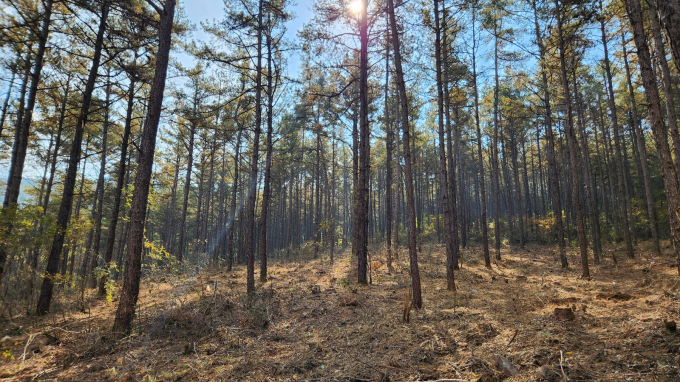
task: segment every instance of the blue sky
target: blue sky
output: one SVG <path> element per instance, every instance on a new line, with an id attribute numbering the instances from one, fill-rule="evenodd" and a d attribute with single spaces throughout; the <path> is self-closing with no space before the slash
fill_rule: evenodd
<path id="1" fill-rule="evenodd" d="M 188 19 L 196 26 L 196 30 L 192 34 L 192 38 L 196 40 L 203 40 L 207 39 L 206 34 L 201 29 L 200 22 L 203 21 L 221 20 L 224 16 L 224 0 L 183 0 L 181 4 Z M 298 0 L 289 8 L 296 17 L 287 24 L 288 29 L 286 36 L 289 41 L 294 40 L 298 31 L 312 18 L 313 14 L 311 8 L 312 0 Z M 289 57 L 289 75 L 294 77 L 297 76 L 300 63 L 298 55 L 294 53 Z M 183 53 L 174 53 L 181 63 L 192 67 L 193 58 Z"/>
<path id="2" fill-rule="evenodd" d="M 195 40 L 207 40 L 206 34 L 201 30 L 200 21 L 221 20 L 224 16 L 224 0 L 182 0 L 180 4 L 183 8 L 187 18 L 195 25 L 196 29 L 192 34 L 191 38 Z M 311 10 L 312 0 L 300 0 L 289 8 L 296 17 L 288 23 L 286 38 L 291 41 L 295 39 L 298 31 L 314 16 Z M 42 165 L 33 161 L 34 157 L 29 156 L 26 164 L 23 184 L 34 184 L 34 180 L 42 175 L 41 171 Z M 0 190 L 4 190 L 8 176 L 9 158 L 4 154 L 0 161 Z M 299 70 L 300 62 L 298 54 L 292 53 L 288 58 L 288 74 L 292 77 L 297 77 Z M 170 54 L 186 66 L 191 67 L 195 65 L 193 57 L 183 52 L 175 51 Z M 4 95 L 6 84 L 0 84 L 0 94 Z M 93 166 L 88 165 L 88 174 Z M 4 191 L 0 196 L 0 202 L 3 198 Z M 6 145 L 2 150 L 10 150 Z M 22 200 L 26 195 L 22 193 Z M 97 176 L 92 173 L 90 177 Z"/>

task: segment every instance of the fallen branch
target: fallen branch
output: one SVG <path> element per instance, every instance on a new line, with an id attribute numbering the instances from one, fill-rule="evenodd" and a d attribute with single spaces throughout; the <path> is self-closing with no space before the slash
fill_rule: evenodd
<path id="1" fill-rule="evenodd" d="M 565 381 L 569 381 L 568 377 L 567 377 L 563 367 L 563 353 L 561 349 L 560 352 L 560 367 Z"/>
<path id="2" fill-rule="evenodd" d="M 31 334 L 24 348 L 22 359 L 22 365 L 25 360 L 28 347 L 32 341 L 39 333 L 35 334 Z"/>
<path id="3" fill-rule="evenodd" d="M 506 346 L 506 348 L 510 346 L 513 343 L 517 336 L 519 332 L 519 331 L 520 330 L 516 329 L 514 334 L 511 339 Z"/>

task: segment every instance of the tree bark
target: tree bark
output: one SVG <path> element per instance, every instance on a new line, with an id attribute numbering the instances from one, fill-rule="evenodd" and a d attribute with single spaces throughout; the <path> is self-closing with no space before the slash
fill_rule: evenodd
<path id="1" fill-rule="evenodd" d="M 368 116 L 369 112 L 368 103 L 368 0 L 361 0 L 363 9 L 360 15 L 359 23 L 361 47 L 360 52 L 359 111 L 359 162 L 358 181 L 356 189 L 355 222 L 355 236 L 352 241 L 356 241 L 355 249 L 358 263 L 358 283 L 367 284 L 367 273 L 369 206 L 369 189 L 368 185 L 370 174 L 370 130 Z"/>
<path id="2" fill-rule="evenodd" d="M 5 98 L 0 116 L 0 137 L 2 137 L 2 132 L 3 130 L 6 117 L 12 90 L 16 74 L 14 70 L 13 69 L 8 87 L 7 94 Z"/>
<path id="3" fill-rule="evenodd" d="M 475 123 L 477 142 L 477 156 L 479 172 L 479 187 L 481 194 L 481 226 L 482 236 L 483 254 L 486 268 L 491 269 L 491 264 L 489 251 L 486 197 L 485 179 L 484 172 L 484 167 L 482 151 L 481 133 L 479 111 L 479 95 L 477 82 L 476 59 L 476 39 L 475 32 L 476 28 L 474 27 L 476 15 L 476 11 L 473 11 L 473 45 L 472 66 L 473 74 L 472 78 L 474 91 L 475 113 Z M 497 99 L 498 85 L 497 62 L 498 39 L 496 39 L 495 50 L 496 54 L 495 58 L 496 68 L 496 79 L 495 100 L 494 102 L 495 108 L 494 119 L 497 127 Z M 496 259 L 500 260 L 500 249 L 497 247 Z"/>
<path id="4" fill-rule="evenodd" d="M 402 62 L 400 48 L 400 43 L 394 8 L 393 0 L 387 0 L 388 11 L 392 33 L 392 38 L 394 55 L 396 82 L 399 94 L 401 119 L 403 132 L 403 144 L 405 168 L 405 180 L 408 217 L 409 247 L 410 269 L 412 284 L 412 306 L 417 309 L 422 309 L 422 301 L 421 284 L 417 256 L 415 199 L 413 185 L 412 164 L 410 140 L 408 102 L 406 88 L 403 75 Z"/>
<path id="5" fill-rule="evenodd" d="M 624 64 L 626 73 L 626 77 L 630 98 L 633 123 L 631 127 L 635 134 L 635 144 L 637 144 L 637 150 L 639 154 L 639 158 L 642 182 L 644 186 L 648 219 L 655 255 L 659 256 L 661 253 L 656 215 L 655 204 L 648 164 L 647 160 L 646 147 L 642 131 L 640 131 L 640 120 L 637 111 L 637 105 L 627 53 L 624 36 L 622 33 L 622 41 Z M 675 112 L 673 103 L 667 101 L 667 106 L 672 108 L 667 110 L 667 115 L 671 124 L 675 124 Z M 671 91 L 670 97 L 672 101 L 673 95 Z"/>
<path id="6" fill-rule="evenodd" d="M 110 80 L 107 80 L 105 106 L 105 119 L 103 124 L 102 139 L 102 150 L 99 174 L 97 185 L 99 192 L 97 196 L 98 202 L 98 206 L 94 222 L 95 226 L 93 246 L 92 261 L 90 268 L 91 273 L 91 287 L 95 288 L 97 280 L 95 272 L 99 258 L 100 251 L 103 211 L 104 192 L 105 190 L 104 177 L 106 170 L 107 151 L 109 122 L 110 103 L 111 87 Z M 107 77 L 110 77 L 110 69 Z"/>
<path id="7" fill-rule="evenodd" d="M 498 155 L 491 154 L 491 160 L 493 181 L 494 207 L 494 224 L 495 240 L 494 247 L 496 260 L 501 261 L 501 237 L 500 214 L 501 195 L 500 188 L 500 173 L 498 161 Z M 493 111 L 493 116 L 494 130 L 492 151 L 498 152 L 498 137 L 500 128 L 499 113 L 499 76 L 498 72 L 499 68 L 498 61 L 498 37 L 495 35 L 494 44 L 494 88 Z M 473 63 L 473 79 L 475 88 L 476 106 L 475 112 L 476 118 L 478 122 L 478 94 L 476 78 L 476 67 Z M 490 267 L 490 259 L 487 261 L 485 256 L 486 267 Z M 512 229 L 510 235 L 510 241 L 512 241 Z M 474 22 L 474 12 L 473 14 L 473 26 Z M 475 32 L 473 27 L 473 37 Z M 476 124 L 479 125 L 477 121 Z"/>
<path id="8" fill-rule="evenodd" d="M 661 30 L 658 12 L 656 5 L 657 0 L 648 0 L 654 43 L 655 51 L 658 62 L 662 72 L 662 78 L 668 122 L 675 154 L 676 169 L 680 160 L 680 132 L 678 129 L 678 117 L 676 109 L 675 95 L 672 84 L 672 79 L 670 70 L 665 51 Z"/>
<path id="9" fill-rule="evenodd" d="M 255 121 L 253 143 L 251 159 L 250 182 L 248 193 L 248 200 L 245 215 L 244 248 L 247 264 L 247 291 L 250 295 L 255 291 L 254 276 L 255 236 L 255 220 L 256 192 L 258 180 L 258 167 L 261 126 L 262 70 L 262 44 L 263 24 L 262 19 L 264 8 L 263 0 L 259 0 L 257 39 L 256 87 L 255 104 Z"/>
<path id="10" fill-rule="evenodd" d="M 658 11 L 661 23 L 666 33 L 669 43 L 675 65 L 678 71 L 680 71 L 680 0 L 662 0 L 657 3 Z"/>
<path id="11" fill-rule="evenodd" d="M 525 230 L 523 218 L 524 214 L 522 203 L 522 189 L 519 172 L 519 158 L 518 150 L 519 144 L 513 118 L 509 118 L 511 153 L 511 157 L 515 187 L 515 192 L 518 216 L 519 234 L 520 249 L 524 249 L 525 239 Z M 526 189 L 525 192 L 529 192 Z"/>
<path id="12" fill-rule="evenodd" d="M 63 187 L 63 194 L 56 222 L 56 231 L 49 255 L 37 308 L 37 315 L 43 315 L 49 311 L 53 289 L 53 277 L 58 272 L 59 262 L 62 253 L 67 225 L 69 224 L 78 167 L 82 150 L 82 139 L 89 112 L 89 108 L 97 77 L 110 5 L 109 0 L 105 0 L 102 4 L 100 22 L 94 48 L 94 56 L 83 98 L 82 107 L 78 119 L 70 153 L 68 167 Z"/>
<path id="13" fill-rule="evenodd" d="M 189 143 L 187 150 L 187 167 L 184 187 L 182 209 L 182 216 L 180 221 L 177 259 L 180 263 L 184 260 L 185 238 L 188 204 L 188 200 L 191 187 L 191 177 L 193 169 L 193 156 L 195 140 L 196 126 L 196 121 L 197 95 L 195 95 L 194 104 L 194 112 L 190 122 Z"/>
<path id="14" fill-rule="evenodd" d="M 232 186 L 232 191 L 230 209 L 230 216 L 228 224 L 227 251 L 228 256 L 227 263 L 227 270 L 231 271 L 233 266 L 234 256 L 234 238 L 235 228 L 236 210 L 238 186 L 240 159 L 239 155 L 241 142 L 242 130 L 239 125 L 237 134 L 237 138 L 235 146 L 234 165 L 234 172 Z"/>
<path id="15" fill-rule="evenodd" d="M 582 275 L 585 279 L 590 277 L 588 264 L 587 241 L 585 234 L 585 226 L 583 209 L 580 197 L 580 171 L 577 156 L 577 149 L 575 131 L 573 127 L 573 118 L 571 96 L 569 88 L 569 82 L 567 74 L 566 53 L 565 43 L 563 33 L 563 28 L 562 13 L 559 0 L 555 0 L 557 21 L 559 52 L 561 77 L 566 110 L 565 127 L 569 149 L 572 177 L 572 202 L 574 206 L 576 214 L 576 225 L 581 256 L 582 268 Z"/>
<path id="16" fill-rule="evenodd" d="M 637 49 L 638 61 L 642 80 L 648 105 L 648 117 L 654 137 L 662 171 L 668 203 L 668 209 L 672 239 L 678 259 L 677 267 L 680 275 L 680 215 L 680 193 L 677 173 L 671 155 L 665 126 L 662 117 L 659 96 L 656 79 L 653 69 L 642 18 L 642 13 L 639 0 L 626 0 L 626 7 L 627 13 L 633 31 L 635 43 Z"/>
<path id="17" fill-rule="evenodd" d="M 455 291 L 455 286 L 453 270 L 454 246 L 454 241 L 452 229 L 449 189 L 449 182 L 447 170 L 447 158 L 445 146 L 446 146 L 444 124 L 444 96 L 442 76 L 442 48 L 441 39 L 442 29 L 440 19 L 439 0 L 434 0 L 433 10 L 435 23 L 434 27 L 435 31 L 435 46 L 437 94 L 439 160 L 440 170 L 440 189 L 444 218 L 446 249 L 447 289 L 451 291 Z"/>
<path id="18" fill-rule="evenodd" d="M 118 166 L 116 188 L 114 192 L 114 202 L 109 225 L 106 245 L 104 255 L 105 266 L 108 268 L 113 257 L 113 253 L 122 197 L 122 193 L 125 179 L 127 154 L 132 122 L 132 115 L 134 104 L 134 96 L 136 80 L 135 74 L 130 79 L 128 91 L 128 99 L 124 131 L 121 144 L 120 153 L 120 160 Z M 99 282 L 99 293 L 102 294 L 106 293 L 105 287 L 108 280 L 108 272 L 105 272 Z"/>
<path id="19" fill-rule="evenodd" d="M 49 36 L 49 28 L 51 20 L 53 0 L 45 0 L 44 13 L 41 25 L 41 31 L 38 37 L 39 41 L 39 46 L 34 61 L 33 71 L 31 75 L 31 85 L 28 94 L 28 101 L 25 109 L 19 115 L 21 116 L 17 121 L 19 127 L 17 131 L 16 138 L 12 154 L 8 181 L 5 196 L 3 202 L 3 209 L 11 209 L 17 206 L 19 196 L 28 144 L 33 113 L 35 107 L 37 95 L 46 48 L 46 44 Z M 7 257 L 7 249 L 4 244 L 0 244 L 0 281 L 2 278 Z M 13 228 L 11 222 L 0 229 L 4 235 L 9 235 Z M 21 101 L 23 103 L 24 95 L 23 90 Z M 25 78 L 24 87 L 27 82 Z M 30 47 L 29 52 L 28 56 L 30 56 Z"/>
<path id="20" fill-rule="evenodd" d="M 607 78 L 608 100 L 612 128 L 614 132 L 615 154 L 618 177 L 618 203 L 619 205 L 627 251 L 629 258 L 634 256 L 631 234 L 629 224 L 627 208 L 627 203 L 625 199 L 625 185 L 623 170 L 623 158 L 621 157 L 618 120 L 610 63 L 608 53 L 608 47 L 605 26 L 605 19 L 601 18 L 600 23 L 603 47 L 604 51 L 604 58 L 605 70 Z M 600 9 L 602 13 L 602 0 L 600 0 Z"/>
<path id="21" fill-rule="evenodd" d="M 271 27 L 266 36 L 267 53 L 267 114 L 266 151 L 264 182 L 262 196 L 262 204 L 260 222 L 259 242 L 260 264 L 260 281 L 264 283 L 267 279 L 267 226 L 268 210 L 270 202 L 272 152 L 273 118 L 274 86 L 272 72 L 272 44 Z M 269 23 L 271 26 L 271 17 L 269 17 Z"/>
<path id="22" fill-rule="evenodd" d="M 127 261 L 124 281 L 112 331 L 117 336 L 130 333 L 135 312 L 139 291 L 139 283 L 141 275 L 141 264 L 144 236 L 145 213 L 148 202 L 148 196 L 152 170 L 157 131 L 160 120 L 171 45 L 172 29 L 175 11 L 176 0 L 166 0 L 160 13 L 159 36 L 159 43 L 156 57 L 154 78 L 151 87 L 148 103 L 148 109 L 144 125 L 139 162 L 134 187 L 130 216 L 129 234 L 127 248 Z"/>
<path id="23" fill-rule="evenodd" d="M 392 188 L 393 186 L 393 142 L 394 140 L 389 111 L 390 107 L 389 103 L 390 85 L 389 73 L 390 65 L 390 42 L 389 19 L 386 15 L 386 22 L 387 28 L 385 38 L 385 86 L 384 111 L 386 138 L 385 137 L 386 153 L 385 201 L 386 205 L 386 235 L 387 257 L 387 266 L 389 271 L 393 272 L 392 257 L 393 259 L 392 236 L 393 212 Z"/>
<path id="24" fill-rule="evenodd" d="M 599 213 L 596 201 L 596 193 L 593 178 L 590 160 L 590 156 L 588 146 L 589 139 L 586 130 L 586 121 L 584 113 L 582 109 L 582 104 L 581 93 L 576 80 L 576 74 L 574 69 L 574 86 L 575 100 L 577 108 L 577 123 L 581 140 L 581 159 L 586 185 L 586 193 L 591 232 L 592 244 L 594 259 L 595 263 L 599 264 L 602 253 L 602 249 L 600 233 L 600 228 Z"/>
<path id="25" fill-rule="evenodd" d="M 447 21 L 447 13 L 445 2 L 442 0 L 443 5 L 442 36 L 442 64 L 443 70 L 444 104 L 444 114 L 446 118 L 447 148 L 448 152 L 447 159 L 449 170 L 448 189 L 450 213 L 450 232 L 453 248 L 453 252 L 450 260 L 447 256 L 447 290 L 456 291 L 454 270 L 458 269 L 459 249 L 458 224 L 457 195 L 456 164 L 454 158 L 454 146 L 456 149 L 456 159 L 459 159 L 460 143 L 458 129 L 458 105 L 455 106 L 455 118 L 456 130 L 455 134 L 452 132 L 450 96 L 449 89 L 448 64 Z"/>

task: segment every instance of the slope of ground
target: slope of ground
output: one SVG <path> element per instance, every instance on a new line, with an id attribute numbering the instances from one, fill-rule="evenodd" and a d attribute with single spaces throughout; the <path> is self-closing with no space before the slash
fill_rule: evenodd
<path id="1" fill-rule="evenodd" d="M 327 259 L 272 263 L 270 281 L 258 284 L 258 294 L 250 299 L 245 293 L 245 269 L 239 266 L 231 273 L 221 270 L 203 270 L 190 276 L 169 275 L 144 279 L 134 334 L 117 342 L 108 339 L 116 304 L 91 298 L 88 312 L 56 312 L 44 318 L 27 317 L 1 323 L 3 357 L 0 361 L 0 379 L 7 381 L 51 380 L 68 381 L 174 381 L 187 380 L 291 381 L 314 380 L 347 381 L 407 381 L 449 379 L 488 381 L 680 381 L 680 336 L 667 329 L 663 321 L 680 319 L 680 281 L 669 249 L 662 259 L 643 255 L 637 259 L 612 261 L 613 247 L 600 265 L 591 266 L 592 280 L 580 279 L 577 255 L 570 255 L 572 269 L 562 270 L 553 247 L 529 246 L 523 251 L 504 248 L 502 261 L 493 263 L 493 270 L 484 269 L 479 248 L 463 250 L 462 269 L 456 273 L 458 293 L 446 291 L 444 257 L 440 246 L 424 246 L 420 256 L 424 309 L 411 312 L 409 324 L 402 321 L 404 297 L 409 287 L 407 256 L 403 251 L 391 274 L 384 265 L 372 272 L 373 285 L 357 286 L 355 272 L 348 252 L 341 255 L 332 266 Z M 504 356 L 518 372 L 513 377 L 494 366 L 494 355 Z M 570 308 L 576 312 L 573 320 L 557 320 L 554 308 Z M 384 260 L 379 253 L 372 260 Z"/>

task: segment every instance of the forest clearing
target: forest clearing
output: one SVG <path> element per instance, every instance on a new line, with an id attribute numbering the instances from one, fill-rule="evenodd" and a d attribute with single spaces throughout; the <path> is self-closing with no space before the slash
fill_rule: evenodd
<path id="1" fill-rule="evenodd" d="M 429 381 L 452 382 L 523 381 L 680 381 L 680 98 L 680 0 L 299 0 L 113 0 L 0 0 L 0 380 L 14 381 Z"/>
<path id="2" fill-rule="evenodd" d="M 137 320 L 132 335 L 116 342 L 109 338 L 115 304 L 90 296 L 85 312 L 76 311 L 71 304 L 59 305 L 59 309 L 44 318 L 22 317 L 2 324 L 2 348 L 15 358 L 1 360 L 0 377 L 5 381 L 53 380 L 66 381 L 176 381 L 180 380 L 221 381 L 421 381 L 445 379 L 468 381 L 672 381 L 680 379 L 680 335 L 665 328 L 664 321 L 680 317 L 680 281 L 674 276 L 674 259 L 666 249 L 662 257 L 642 255 L 638 260 L 619 260 L 616 266 L 610 256 L 594 267 L 591 280 L 581 279 L 576 269 L 563 270 L 553 247 L 529 245 L 524 251 L 503 248 L 503 261 L 494 264 L 492 271 L 485 268 L 478 247 L 462 251 L 462 268 L 457 274 L 458 294 L 447 291 L 442 247 L 423 246 L 422 272 L 424 309 L 411 311 L 409 323 L 403 321 L 404 292 L 410 289 L 405 259 L 395 262 L 395 271 L 389 275 L 385 264 L 372 273 L 373 284 L 357 286 L 348 251 L 340 255 L 333 266 L 325 259 L 272 263 L 270 280 L 258 284 L 257 293 L 249 299 L 244 286 L 245 269 L 237 266 L 231 274 L 222 270 L 202 270 L 190 277 L 156 274 L 142 285 Z M 494 366 L 493 355 L 502 355 L 514 365 L 516 376 Z M 574 320 L 561 320 L 553 314 L 555 308 L 573 308 Z M 622 249 L 607 248 L 621 258 Z M 375 254 L 374 261 L 385 261 Z"/>

